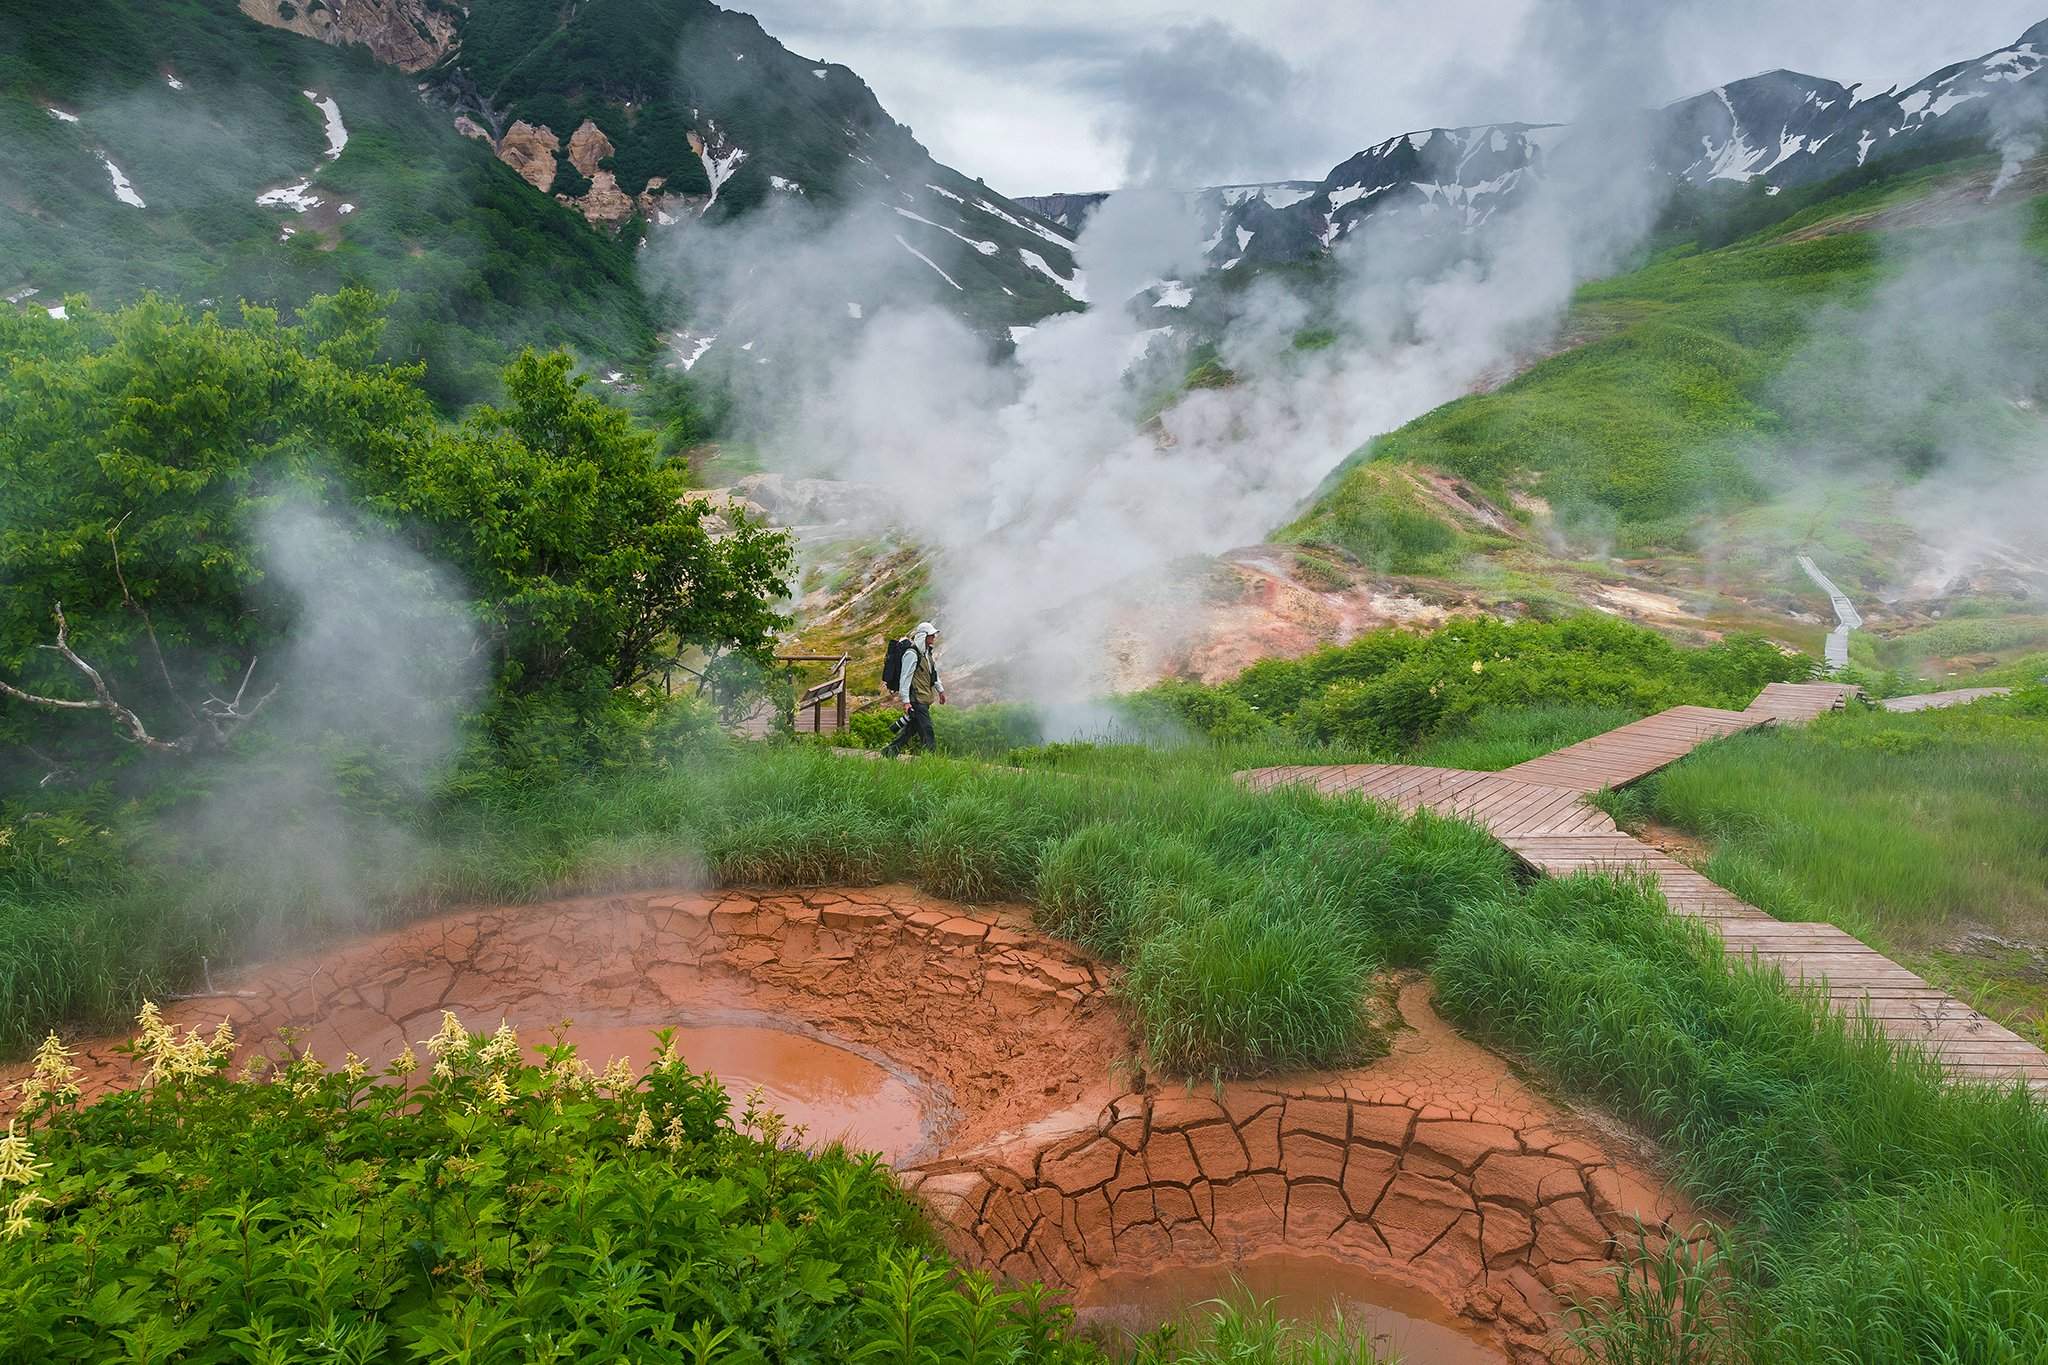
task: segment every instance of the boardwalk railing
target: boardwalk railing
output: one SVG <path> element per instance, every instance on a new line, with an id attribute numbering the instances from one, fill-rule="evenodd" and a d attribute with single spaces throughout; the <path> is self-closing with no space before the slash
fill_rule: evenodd
<path id="1" fill-rule="evenodd" d="M 797 697 L 794 708 L 793 725 L 798 732 L 835 733 L 846 730 L 848 718 L 846 671 L 850 656 L 845 654 L 835 655 L 776 655 L 777 662 L 793 666 L 800 663 L 832 663 L 835 669 L 829 678 L 807 689 Z M 805 712 L 809 711 L 809 725 L 805 723 Z M 831 708 L 828 720 L 827 707 Z"/>

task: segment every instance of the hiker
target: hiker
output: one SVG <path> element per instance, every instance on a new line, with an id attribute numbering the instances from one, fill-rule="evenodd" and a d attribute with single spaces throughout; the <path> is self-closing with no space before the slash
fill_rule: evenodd
<path id="1" fill-rule="evenodd" d="M 935 660 L 940 633 L 935 624 L 926 620 L 918 624 L 909 638 L 906 654 L 899 664 L 898 699 L 904 713 L 904 722 L 897 735 L 881 752 L 890 759 L 905 749 L 920 742 L 927 751 L 936 748 L 930 709 L 933 699 L 945 705 L 946 697 Z"/>

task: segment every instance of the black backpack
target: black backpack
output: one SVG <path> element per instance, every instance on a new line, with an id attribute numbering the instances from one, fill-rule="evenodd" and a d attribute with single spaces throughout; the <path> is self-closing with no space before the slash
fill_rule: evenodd
<path id="1" fill-rule="evenodd" d="M 899 693 L 903 678 L 902 672 L 905 656 L 913 653 L 913 646 L 908 636 L 890 640 L 882 670 L 882 682 L 885 689 L 892 694 Z"/>

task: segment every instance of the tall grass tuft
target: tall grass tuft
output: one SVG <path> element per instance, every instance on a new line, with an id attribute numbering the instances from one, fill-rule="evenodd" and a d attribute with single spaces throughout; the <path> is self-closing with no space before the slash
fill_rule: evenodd
<path id="1" fill-rule="evenodd" d="M 2048 1360 L 2048 1106 L 2023 1089 L 1946 1084 L 1938 1064 L 1919 1050 L 1898 1047 L 1869 1024 L 1830 1013 L 1819 995 L 1791 991 L 1777 974 L 1728 960 L 1701 926 L 1670 917 L 1652 883 L 1577 877 L 1537 883 L 1522 897 L 1471 905 L 1454 918 L 1437 958 L 1436 979 L 1443 1008 L 1477 1036 L 1512 1049 L 1567 1086 L 1601 1101 L 1663 1142 L 1682 1185 L 1710 1208 L 1739 1220 L 1754 1242 L 1737 1292 L 1753 1343 L 1740 1360 Z"/>

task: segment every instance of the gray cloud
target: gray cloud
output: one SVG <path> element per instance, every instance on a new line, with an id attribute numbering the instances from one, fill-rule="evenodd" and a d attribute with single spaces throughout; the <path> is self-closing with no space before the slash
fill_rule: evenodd
<path id="1" fill-rule="evenodd" d="M 1218 25 L 1287 66 L 1292 102 L 1261 117 L 1267 146 L 1212 143 L 1213 158 L 1190 167 L 1189 178 L 1207 184 L 1242 178 L 1316 178 L 1357 149 L 1402 131 L 1443 124 L 1569 118 L 1585 104 L 1572 72 L 1531 53 L 1531 41 L 1576 45 L 1591 71 L 1604 71 L 1641 104 L 1662 103 L 1756 71 L 1782 65 L 1878 90 L 2006 43 L 2048 13 L 2044 0 L 1975 0 L 1965 8 L 1903 0 L 1747 0 L 1560 3 L 1556 0 L 1442 0 L 1430 6 L 1380 0 L 1333 6 L 1321 0 L 1272 0 L 1251 12 L 1238 0 L 1029 0 L 985 0 L 973 7 L 927 0 L 740 0 L 769 31 L 802 52 L 853 67 L 940 158 L 1011 194 L 1110 188 L 1146 159 L 1124 114 L 1136 103 L 1158 104 L 1157 92 L 1118 86 L 1180 27 Z M 1201 65 L 1189 70 L 1189 86 L 1213 87 L 1216 73 Z M 1636 41 L 1649 28 L 1660 34 L 1654 48 Z"/>

